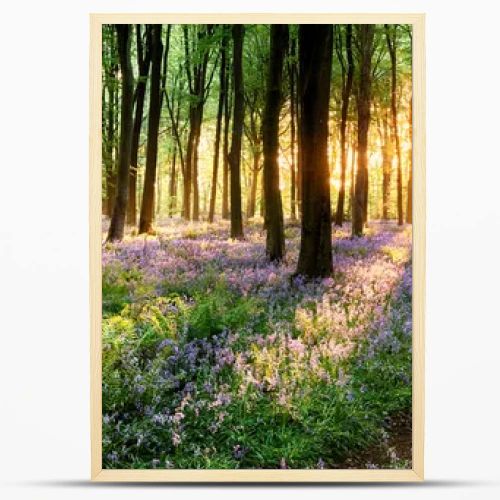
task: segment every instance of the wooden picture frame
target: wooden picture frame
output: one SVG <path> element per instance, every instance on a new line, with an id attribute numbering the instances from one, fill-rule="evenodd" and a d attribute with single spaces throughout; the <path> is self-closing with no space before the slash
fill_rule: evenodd
<path id="1" fill-rule="evenodd" d="M 144 481 L 151 482 L 316 482 L 387 482 L 422 481 L 424 477 L 424 330 L 425 308 L 425 77 L 424 14 L 401 14 L 387 13 L 365 14 L 135 14 L 99 14 L 90 14 L 90 260 L 90 285 L 91 341 L 90 345 L 91 377 L 91 477 L 93 481 L 108 482 Z M 412 449 L 413 457 L 411 470 L 368 470 L 363 469 L 329 470 L 204 470 L 184 469 L 118 470 L 102 468 L 102 440 L 101 333 L 101 102 L 101 28 L 103 24 L 118 23 L 190 23 L 213 22 L 220 23 L 222 18 L 225 23 L 302 23 L 319 24 L 332 23 L 375 24 L 411 24 L 413 28 L 413 280 L 413 362 Z"/>

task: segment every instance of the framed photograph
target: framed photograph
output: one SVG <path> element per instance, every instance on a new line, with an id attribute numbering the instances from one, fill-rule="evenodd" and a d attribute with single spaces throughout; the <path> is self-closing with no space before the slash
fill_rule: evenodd
<path id="1" fill-rule="evenodd" d="M 90 209 L 91 399 L 92 480 L 100 481 L 249 482 L 423 481 L 424 433 L 425 158 L 425 123 L 424 14 L 91 14 L 90 20 Z"/>

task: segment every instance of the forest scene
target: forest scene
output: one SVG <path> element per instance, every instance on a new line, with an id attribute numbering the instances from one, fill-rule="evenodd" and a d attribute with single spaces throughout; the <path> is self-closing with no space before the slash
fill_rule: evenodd
<path id="1" fill-rule="evenodd" d="M 147 24 L 102 25 L 102 461 L 106 469 L 411 469 L 412 456 L 412 25 Z"/>

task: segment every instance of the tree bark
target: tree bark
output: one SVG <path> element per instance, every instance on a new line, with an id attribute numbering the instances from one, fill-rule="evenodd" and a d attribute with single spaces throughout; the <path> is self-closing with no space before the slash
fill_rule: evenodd
<path id="1" fill-rule="evenodd" d="M 133 72 L 130 57 L 130 48 L 131 42 L 130 29 L 130 25 L 116 25 L 118 40 L 119 59 L 122 76 L 121 121 L 118 171 L 116 196 L 110 225 L 107 238 L 108 242 L 123 239 L 128 196 L 128 181 L 130 165 L 132 130 L 133 100 Z"/>
<path id="2" fill-rule="evenodd" d="M 161 171 L 161 165 L 158 165 L 156 170 L 155 193 L 155 215 L 153 219 L 158 220 L 160 216 L 162 201 L 162 194 Z M 167 161 L 168 163 L 168 156 Z"/>
<path id="3" fill-rule="evenodd" d="M 408 224 L 412 224 L 413 190 L 412 174 L 413 166 L 413 149 L 412 116 L 412 97 L 410 97 L 409 110 L 409 133 L 410 147 L 408 155 L 409 173 L 407 193 L 407 204 L 406 221 Z"/>
<path id="4" fill-rule="evenodd" d="M 116 87 L 117 83 L 116 77 L 117 73 L 117 65 L 112 62 L 115 57 L 116 47 L 116 31 L 114 26 L 109 26 L 109 52 L 105 61 L 109 64 L 104 65 L 105 77 L 105 85 L 108 96 L 106 118 L 106 126 L 104 131 L 103 152 L 103 160 L 105 165 L 106 197 L 103 204 L 104 213 L 111 218 L 115 196 L 115 163 L 113 159 L 113 154 L 115 142 L 115 126 L 117 112 L 115 109 L 116 99 L 118 92 Z"/>
<path id="5" fill-rule="evenodd" d="M 333 29 L 331 25 L 299 25 L 299 61 L 300 127 L 302 166 L 302 226 L 300 251 L 296 274 L 312 278 L 329 276 L 333 272 L 332 259 L 332 242 L 330 192 L 330 178 L 327 149 L 328 143 L 328 122 L 331 70 L 333 43 Z"/>
<path id="6" fill-rule="evenodd" d="M 219 93 L 218 108 L 217 113 L 214 147 L 213 170 L 208 220 L 211 224 L 214 220 L 216 200 L 217 185 L 219 161 L 220 139 L 222 120 L 223 115 L 226 90 L 226 53 L 227 39 L 223 35 L 220 52 L 221 58 L 220 64 Z"/>
<path id="7" fill-rule="evenodd" d="M 247 114 L 249 118 L 249 127 L 244 126 L 244 130 L 251 148 L 253 160 L 253 164 L 250 168 L 250 187 L 247 198 L 247 218 L 251 218 L 255 216 L 257 188 L 259 175 L 259 171 L 264 167 L 261 164 L 262 149 L 261 145 L 262 141 L 262 127 L 259 127 L 258 120 L 259 111 L 258 110 L 258 95 L 255 93 L 251 96 L 246 97 Z"/>
<path id="8" fill-rule="evenodd" d="M 190 94 L 189 117 L 190 127 L 186 155 L 184 183 L 184 216 L 187 220 L 191 219 L 191 191 L 193 195 L 192 220 L 199 220 L 198 162 L 198 148 L 200 139 L 204 105 L 206 94 L 205 83 L 209 52 L 208 47 L 204 48 L 200 56 L 194 54 L 204 42 L 204 38 L 211 32 L 211 25 L 207 25 L 205 29 L 198 28 L 196 45 L 190 47 L 188 25 L 183 25 L 186 72 Z"/>
<path id="9" fill-rule="evenodd" d="M 176 159 L 176 153 L 178 153 L 180 162 L 180 168 L 183 180 L 184 179 L 186 171 L 183 150 L 183 146 L 181 136 L 181 132 L 179 131 L 179 127 L 181 104 L 181 96 L 179 95 L 177 99 L 177 108 L 174 113 L 175 96 L 173 92 L 169 95 L 164 88 L 164 94 L 172 128 L 172 132 L 175 140 L 174 159 Z M 176 175 L 174 188 L 176 197 L 175 202 L 175 206 L 177 206 L 177 181 L 178 175 Z M 184 207 L 181 212 L 184 213 Z"/>
<path id="10" fill-rule="evenodd" d="M 353 205 L 352 236 L 362 236 L 365 219 L 365 214 L 368 170 L 367 172 L 368 160 L 367 152 L 368 140 L 368 133 L 370 121 L 371 81 L 371 64 L 374 34 L 374 25 L 361 25 L 359 29 L 360 57 L 360 71 L 359 76 L 357 108 L 358 116 L 358 164 L 355 186 Z"/>
<path id="11" fill-rule="evenodd" d="M 234 93 L 233 122 L 233 129 L 230 155 L 229 153 L 231 196 L 231 237 L 240 239 L 244 238 L 242 219 L 240 166 L 241 160 L 241 148 L 244 113 L 244 90 L 242 60 L 244 29 L 243 25 L 239 24 L 235 24 L 232 28 L 233 46 L 233 71 Z"/>
<path id="12" fill-rule="evenodd" d="M 296 63 L 295 59 L 296 55 L 296 40 L 292 38 L 290 49 L 290 59 L 288 64 L 288 68 L 290 87 L 290 137 L 291 159 L 291 163 L 290 167 L 291 171 L 290 202 L 290 212 L 291 220 L 295 221 L 297 217 L 296 212 L 296 163 L 295 159 L 296 155 L 295 149 L 296 143 L 296 78 L 295 80 L 296 71 L 295 67 Z"/>
<path id="13" fill-rule="evenodd" d="M 127 223 L 135 226 L 137 223 L 137 183 L 138 155 L 140 138 L 143 119 L 144 103 L 151 58 L 151 42 L 147 40 L 151 37 L 151 31 L 150 26 L 146 26 L 146 42 L 144 48 L 141 32 L 141 25 L 136 25 L 137 63 L 139 73 L 135 93 L 135 115 L 133 127 L 132 138 L 131 165 L 129 179 L 129 196 L 127 214 Z"/>
<path id="14" fill-rule="evenodd" d="M 350 184 L 349 211 L 352 223 L 353 217 L 354 193 L 355 185 L 355 181 L 356 159 L 356 143 L 354 137 L 351 142 L 351 165 L 350 178 L 351 182 Z"/>
<path id="15" fill-rule="evenodd" d="M 114 185 L 114 169 L 113 154 L 114 132 L 114 99 L 115 91 L 112 84 L 109 80 L 107 89 L 108 95 L 107 121 L 106 134 L 106 141 L 103 150 L 103 155 L 105 166 L 106 190 L 105 211 L 106 215 L 110 216 L 112 215 L 115 192 Z"/>
<path id="16" fill-rule="evenodd" d="M 169 190 L 169 217 L 172 218 L 177 204 L 176 198 L 177 194 L 176 192 L 177 180 L 176 162 L 177 154 L 177 148 L 175 144 L 172 157 L 170 177 Z"/>
<path id="17" fill-rule="evenodd" d="M 258 150 L 254 151 L 253 158 L 253 165 L 252 169 L 251 176 L 250 192 L 248 200 L 247 217 L 252 219 L 255 215 L 256 207 L 257 189 L 259 176 L 259 172 L 261 168 L 260 163 L 261 152 Z"/>
<path id="18" fill-rule="evenodd" d="M 154 212 L 155 186 L 157 164 L 158 142 L 158 136 L 161 108 L 160 84 L 161 76 L 162 55 L 163 47 L 161 38 L 162 30 L 162 25 L 153 25 L 151 29 L 152 31 L 152 46 L 151 50 L 152 58 L 148 129 L 145 177 L 139 226 L 139 234 L 152 232 L 154 227 L 152 227 Z"/>
<path id="19" fill-rule="evenodd" d="M 389 216 L 390 188 L 391 181 L 392 161 L 388 124 L 387 109 L 382 117 L 382 131 L 381 135 L 382 143 L 382 177 L 383 175 L 382 184 L 382 216 L 383 220 L 388 220 Z"/>
<path id="20" fill-rule="evenodd" d="M 118 140 L 121 121 L 120 111 L 121 105 L 121 98 L 120 87 L 118 83 L 119 64 L 117 62 L 114 66 L 114 80 L 116 83 L 114 94 L 114 114 L 113 135 L 114 139 L 113 144 L 113 163 L 111 177 L 111 191 L 109 211 L 112 214 L 116 197 L 117 179 L 119 164 L 119 138 Z"/>
<path id="21" fill-rule="evenodd" d="M 392 125 L 397 161 L 397 199 L 398 221 L 398 225 L 403 225 L 404 221 L 403 216 L 403 204 L 402 181 L 402 169 L 401 158 L 400 141 L 398 129 L 397 114 L 397 87 L 396 34 L 397 24 L 392 29 L 392 34 L 389 25 L 385 25 L 385 31 L 387 44 L 391 61 L 391 103 Z"/>
<path id="22" fill-rule="evenodd" d="M 222 195 L 222 218 L 228 220 L 230 215 L 229 210 L 229 134 L 231 110 L 230 93 L 230 75 L 228 70 L 226 76 L 226 90 L 224 102 L 224 121 L 223 144 L 223 172 Z M 228 69 L 229 71 L 229 63 L 228 65 Z"/>
<path id="23" fill-rule="evenodd" d="M 282 100 L 283 63 L 288 44 L 288 25 L 272 24 L 271 28 L 270 43 L 270 57 L 267 84 L 266 99 L 263 120 L 264 186 L 264 191 L 266 210 L 266 228 L 267 232 L 266 245 L 266 253 L 270 261 L 280 262 L 284 257 L 285 247 L 283 213 L 279 181 L 279 165 L 278 161 L 279 149 L 279 118 Z"/>
<path id="24" fill-rule="evenodd" d="M 301 117 L 300 92 L 300 88 L 298 88 L 296 94 L 295 99 L 296 121 L 298 130 L 297 137 L 297 160 L 296 189 L 296 202 L 298 214 L 301 218 L 302 214 L 302 149 L 301 132 L 300 134 L 301 124 Z M 296 62 L 295 67 L 295 75 L 297 81 L 298 79 L 298 65 Z M 299 87 L 301 82 L 298 82 Z"/>
<path id="25" fill-rule="evenodd" d="M 335 225 L 342 226 L 344 218 L 345 192 L 346 175 L 347 167 L 347 150 L 346 137 L 347 119 L 350 97 L 353 83 L 354 71 L 354 64 L 352 50 L 352 25 L 348 24 L 346 28 L 346 45 L 347 67 L 347 76 L 344 88 L 342 90 L 342 103 L 341 112 L 340 135 L 341 161 L 341 179 L 336 212 Z"/>

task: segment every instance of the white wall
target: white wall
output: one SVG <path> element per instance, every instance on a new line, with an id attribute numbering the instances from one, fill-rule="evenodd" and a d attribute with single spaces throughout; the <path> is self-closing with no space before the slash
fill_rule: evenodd
<path id="1" fill-rule="evenodd" d="M 1 162 L 0 191 L 0 382 L 0 476 L 6 481 L 4 498 L 130 498 L 138 494 L 146 498 L 193 493 L 208 498 L 250 498 L 261 493 L 298 498 L 311 493 L 323 497 L 338 493 L 344 498 L 401 498 L 500 498 L 499 485 L 488 483 L 499 473 L 499 355 L 500 351 L 499 302 L 500 212 L 498 190 L 500 182 L 499 145 L 499 28 L 497 2 L 484 0 L 466 1 L 284 1 L 254 0 L 241 3 L 220 0 L 171 2 L 150 0 L 136 1 L 88 0 L 27 2 L 20 0 L 2 5 L 0 77 Z M 88 12 L 230 11 L 236 9 L 245 12 L 285 11 L 306 12 L 427 12 L 428 150 L 427 173 L 428 214 L 426 475 L 430 484 L 411 488 L 383 487 L 316 488 L 312 493 L 300 488 L 275 489 L 181 489 L 147 488 L 143 490 L 84 485 L 89 475 L 88 244 Z"/>

